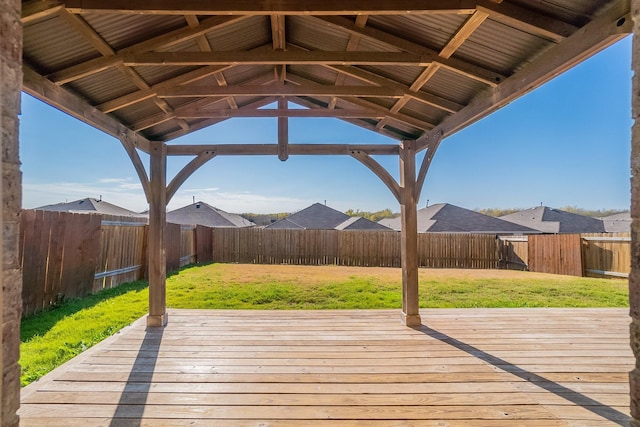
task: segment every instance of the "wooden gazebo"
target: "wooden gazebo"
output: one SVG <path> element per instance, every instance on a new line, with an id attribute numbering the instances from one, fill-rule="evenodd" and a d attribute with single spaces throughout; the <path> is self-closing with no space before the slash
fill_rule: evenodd
<path id="1" fill-rule="evenodd" d="M 419 325 L 416 247 L 416 205 L 433 156 L 443 139 L 533 89 L 633 31 L 628 0 L 559 0 L 547 2 L 532 0 L 431 0 L 308 0 L 304 1 L 168 0 L 148 1 L 116 0 L 37 0 L 22 2 L 24 88 L 26 92 L 119 139 L 126 150 L 138 174 L 150 206 L 150 301 L 149 326 L 166 324 L 164 238 L 166 204 L 193 171 L 215 157 L 233 155 L 273 155 L 284 161 L 292 155 L 349 155 L 365 165 L 383 181 L 402 206 L 403 321 L 408 325 Z M 287 130 L 289 117 L 335 117 L 396 139 L 398 144 L 290 144 Z M 278 143 L 227 144 L 223 141 L 205 141 L 199 145 L 181 145 L 180 136 L 234 117 L 273 117 L 278 123 Z M 166 163 L 170 156 L 190 156 L 194 159 L 176 176 L 167 180 Z M 399 157 L 400 183 L 395 180 L 372 156 L 390 155 Z M 151 155 L 148 172 L 139 153 Z M 305 108 L 289 109 L 291 103 Z"/>
<path id="2" fill-rule="evenodd" d="M 2 282 L 0 324 L 3 328 L 0 361 L 2 368 L 0 425 L 17 426 L 20 401 L 19 366 L 21 269 L 18 248 L 21 183 L 18 149 L 20 89 L 117 138 L 125 148 L 139 176 L 150 206 L 150 312 L 145 325 L 156 326 L 166 324 L 164 241 L 166 203 L 195 170 L 218 155 L 274 155 L 284 161 L 291 155 L 349 155 L 371 169 L 387 186 L 402 206 L 403 322 L 409 326 L 420 325 L 416 254 L 416 205 L 433 156 L 443 139 L 535 88 L 621 38 L 640 28 L 640 0 L 146 0 L 0 0 L 0 136 L 2 144 Z M 448 344 L 480 361 L 479 368 L 508 367 L 504 391 L 513 392 L 512 374 L 527 382 L 535 381 L 601 417 L 593 425 L 626 424 L 628 416 L 557 384 L 431 328 L 438 323 L 434 315 L 433 325 L 410 328 L 388 325 L 384 332 L 390 349 L 405 335 L 414 345 L 417 335 Z M 632 190 L 632 271 L 630 277 L 630 341 L 637 365 L 629 376 L 631 425 L 640 426 L 640 244 L 638 222 L 640 209 L 640 123 L 637 119 L 633 131 L 631 160 Z M 334 117 L 394 138 L 397 144 L 292 144 L 287 133 L 288 117 Z M 264 144 L 257 140 L 237 145 L 214 140 L 195 145 L 181 145 L 179 137 L 233 117 L 271 117 L 278 122 L 278 144 Z M 92 422 L 116 405 L 118 411 L 105 417 L 104 425 L 114 425 L 111 419 L 142 419 L 152 375 L 139 376 L 134 363 L 123 391 L 112 395 L 112 405 L 89 406 Z M 574 317 L 575 332 L 599 328 L 601 340 L 617 332 L 621 315 L 611 312 L 605 325 L 600 318 Z M 150 342 L 139 347 L 141 354 L 150 349 L 157 358 L 159 338 L 173 327 L 184 336 L 179 317 L 166 328 L 139 328 Z M 633 117 L 640 115 L 640 49 L 636 38 L 634 45 Z M 170 156 L 190 156 L 193 160 L 173 178 L 167 180 L 166 165 Z M 400 183 L 374 159 L 381 155 L 399 157 Z M 477 335 L 474 322 L 451 322 L 448 316 L 442 325 Z M 125 399 L 129 386 L 143 388 L 143 401 L 135 406 Z M 224 336 L 230 323 L 242 335 L 242 320 L 216 318 Z M 479 402 L 476 389 L 462 381 L 469 402 Z M 495 425 L 513 425 L 506 412 L 498 412 Z M 79 389 L 71 382 L 72 398 L 93 398 Z M 336 425 L 321 407 L 319 425 Z M 612 379 L 626 384 L 627 374 L 618 369 Z M 367 382 L 363 400 L 376 405 Z M 557 418 L 545 413 L 527 425 Z M 417 390 L 401 388 L 403 402 Z M 276 400 L 273 413 L 283 417 L 281 401 Z M 235 391 L 247 389 L 243 372 Z M 419 410 L 435 420 L 429 405 Z M 545 323 L 552 336 L 558 328 L 553 323 Z M 347 382 L 337 385 L 339 392 L 352 386 Z M 372 415 L 371 406 L 361 408 L 362 414 Z M 143 152 L 150 156 L 150 165 L 145 168 Z M 389 386 L 385 377 L 380 389 L 386 393 Z M 381 417 L 377 425 L 389 425 L 388 418 Z M 413 383 L 415 372 L 405 371 Z M 444 384 L 451 377 L 435 377 Z M 545 316 L 527 322 L 548 321 Z M 513 326 L 510 319 L 502 328 Z M 112 372 L 103 373 L 111 381 Z M 244 313 L 231 313 L 237 319 Z"/>

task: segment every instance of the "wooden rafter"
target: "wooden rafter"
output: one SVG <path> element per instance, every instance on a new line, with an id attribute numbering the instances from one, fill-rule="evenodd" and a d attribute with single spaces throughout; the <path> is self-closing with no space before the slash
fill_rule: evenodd
<path id="1" fill-rule="evenodd" d="M 623 38 L 632 32 L 632 22 L 629 12 L 628 2 L 624 0 L 617 0 L 604 12 L 563 41 L 539 56 L 527 66 L 500 84 L 498 88 L 482 93 L 472 100 L 470 104 L 454 115 L 446 118 L 437 126 L 418 140 L 418 150 L 423 149 L 427 147 L 429 139 L 434 135 L 440 133 L 445 137 L 450 135 L 498 109 L 527 92 L 569 69 L 595 53 Z"/>
<path id="2" fill-rule="evenodd" d="M 361 39 L 360 35 L 355 33 L 351 33 L 349 37 L 349 41 L 347 43 L 346 51 L 352 51 L 356 50 L 358 46 Z M 368 15 L 358 15 L 355 21 L 355 25 L 362 28 L 365 27 L 366 23 L 368 19 Z M 339 72 L 334 83 L 335 86 L 339 86 L 343 85 L 346 79 L 346 75 Z M 337 98 L 333 96 L 328 106 L 328 109 L 334 109 L 337 102 Z"/>
<path id="3" fill-rule="evenodd" d="M 359 27 L 352 21 L 344 17 L 334 16 L 314 16 L 313 18 L 340 29 L 380 42 L 387 44 L 401 51 L 415 54 L 426 58 L 430 58 L 438 63 L 442 66 L 467 77 L 491 86 L 495 86 L 501 81 L 505 79 L 504 75 L 465 61 L 453 58 L 445 58 L 439 57 L 439 52 L 403 38 L 369 26 L 363 27 Z"/>
<path id="4" fill-rule="evenodd" d="M 439 52 L 439 57 L 445 59 L 449 59 L 455 52 L 489 16 L 486 12 L 477 11 L 471 15 Z M 427 66 L 410 87 L 411 92 L 418 92 L 436 73 L 440 67 L 439 63 L 433 62 Z M 397 114 L 410 100 L 410 96 L 404 96 L 396 102 L 390 111 Z M 376 128 L 383 128 L 386 124 L 388 119 L 383 119 L 377 124 Z"/>
<path id="5" fill-rule="evenodd" d="M 118 139 L 125 135 L 134 147 L 138 148 L 146 152 L 149 150 L 149 141 L 142 136 L 134 132 L 120 123 L 115 119 L 105 114 L 74 94 L 52 83 L 47 79 L 37 73 L 25 64 L 23 64 L 23 90 L 27 93 L 96 128 Z"/>
<path id="6" fill-rule="evenodd" d="M 181 108 L 197 108 L 207 106 L 220 102 L 224 102 L 225 98 L 221 100 L 217 100 L 211 103 L 211 99 L 205 99 L 196 101 L 177 108 L 175 112 L 175 117 L 180 117 Z M 210 119 L 206 119 L 190 124 L 191 129 L 189 130 L 192 132 L 196 130 L 202 129 L 225 120 L 221 118 L 214 118 Z M 254 109 L 259 108 L 277 101 L 275 97 L 265 97 L 258 100 L 242 106 L 239 106 L 239 109 L 243 108 Z M 164 141 L 168 141 L 185 135 L 189 132 L 182 129 L 176 131 L 167 133 L 160 138 Z"/>
<path id="7" fill-rule="evenodd" d="M 543 37 L 556 42 L 560 42 L 578 29 L 575 25 L 537 13 L 529 9 L 525 9 L 511 3 L 503 2 L 482 1 L 478 2 L 477 11 L 487 13 L 491 19 L 513 27 L 525 32 Z"/>
<path id="8" fill-rule="evenodd" d="M 474 12 L 477 2 L 465 0 L 431 0 L 427 2 L 420 0 L 397 0 L 391 1 L 357 0 L 330 1 L 322 0 L 306 0 L 302 2 L 295 0 L 280 0 L 276 1 L 250 0 L 241 1 L 233 0 L 217 0 L 213 2 L 206 0 L 192 0 L 188 2 L 180 0 L 159 0 L 152 3 L 144 2 L 133 2 L 129 0 L 66 0 L 65 7 L 74 13 L 116 13 L 129 14 L 214 15 L 246 15 L 250 16 L 275 14 L 296 15 L 356 15 L 360 14 L 379 15 L 432 14 L 469 14 Z"/>
<path id="9" fill-rule="evenodd" d="M 122 63 L 124 55 L 133 55 L 142 53 L 157 49 L 170 47 L 188 40 L 195 39 L 210 31 L 238 23 L 247 18 L 242 16 L 238 17 L 221 16 L 219 17 L 211 17 L 204 20 L 196 27 L 187 27 L 178 29 L 144 41 L 118 51 L 116 54 L 97 58 L 81 63 L 53 73 L 47 76 L 52 81 L 58 84 L 62 84 L 100 72 L 104 70 Z"/>
<path id="10" fill-rule="evenodd" d="M 38 20 L 55 14 L 64 9 L 65 3 L 64 1 L 54 0 L 32 0 L 22 4 L 22 17 L 21 22 L 25 25 Z"/>
<path id="11" fill-rule="evenodd" d="M 408 86 L 366 70 L 355 67 L 339 66 L 328 66 L 326 67 L 341 73 L 350 76 L 367 83 L 390 88 L 403 92 L 403 96 L 408 96 L 418 101 L 447 112 L 453 113 L 460 110 L 464 106 L 439 96 L 434 95 L 423 91 L 414 91 Z"/>
<path id="12" fill-rule="evenodd" d="M 370 101 L 361 98 L 353 97 L 340 97 L 341 100 L 355 106 L 376 112 L 385 114 L 385 116 L 410 125 L 422 130 L 428 130 L 433 129 L 434 125 L 418 118 L 407 115 L 406 114 L 392 113 L 385 107 Z M 303 86 L 311 86 L 318 83 L 305 77 L 288 73 L 288 81 Z"/>
<path id="13" fill-rule="evenodd" d="M 65 9 L 59 13 L 67 22 L 89 41 L 91 45 L 103 55 L 106 56 L 115 55 L 115 51 L 82 17 L 68 13 Z M 126 76 L 141 90 L 148 90 L 150 86 L 138 72 L 119 63 L 116 67 L 120 72 Z M 163 99 L 154 97 L 153 101 L 158 107 L 162 111 L 166 113 L 171 113 L 174 109 Z M 189 129 L 188 124 L 183 120 L 179 120 L 178 123 L 184 129 Z"/>
<path id="14" fill-rule="evenodd" d="M 229 95 L 219 98 L 206 97 L 189 103 L 184 104 L 174 109 L 174 111 L 170 113 L 161 113 L 147 117 L 131 125 L 132 129 L 139 131 L 150 128 L 156 125 L 181 117 L 181 111 L 185 109 L 197 109 L 220 103 L 227 103 L 230 96 Z M 252 83 L 256 85 L 263 83 L 272 83 L 272 76 L 266 75 L 251 80 L 245 83 Z M 258 108 L 274 101 L 276 99 L 272 97 L 265 97 L 251 104 Z"/>

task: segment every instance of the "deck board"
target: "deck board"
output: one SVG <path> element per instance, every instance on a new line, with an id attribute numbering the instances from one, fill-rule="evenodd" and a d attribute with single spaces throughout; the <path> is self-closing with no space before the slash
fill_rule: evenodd
<path id="1" fill-rule="evenodd" d="M 626 309 L 442 309 L 422 311 L 423 325 L 419 328 L 402 327 L 397 310 L 293 311 L 170 310 L 167 328 L 146 330 L 144 317 L 22 391 L 21 426 L 174 426 L 197 425 L 234 426 L 459 426 L 628 426 L 629 398 L 628 374 L 635 362 L 628 343 L 628 315 Z"/>

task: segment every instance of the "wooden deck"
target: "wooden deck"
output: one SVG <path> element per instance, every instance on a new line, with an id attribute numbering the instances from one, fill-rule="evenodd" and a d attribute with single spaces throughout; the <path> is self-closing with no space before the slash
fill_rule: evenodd
<path id="1" fill-rule="evenodd" d="M 629 399 L 628 372 L 635 363 L 629 346 L 627 309 L 441 309 L 422 311 L 423 327 L 413 329 L 401 326 L 398 311 L 220 311 L 171 310 L 167 328 L 146 330 L 142 319 L 22 391 L 21 426 L 175 426 L 198 425 L 225 426 L 431 426 L 435 427 L 516 426 L 598 426 L 628 426 Z"/>

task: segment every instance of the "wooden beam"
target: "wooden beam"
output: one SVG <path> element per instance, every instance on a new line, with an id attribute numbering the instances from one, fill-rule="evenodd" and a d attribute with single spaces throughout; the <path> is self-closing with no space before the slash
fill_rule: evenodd
<path id="1" fill-rule="evenodd" d="M 243 1 L 231 0 L 193 0 L 186 2 L 182 0 L 157 0 L 152 3 L 144 2 L 133 2 L 129 0 L 66 0 L 65 5 L 68 10 L 74 13 L 162 14 L 177 15 L 245 15 L 249 16 L 277 14 L 290 15 L 357 15 L 361 14 L 378 15 L 437 14 L 470 14 L 475 10 L 476 2 L 463 0 L 431 0 L 427 2 L 420 0 L 346 0 L 342 1 L 308 0 L 302 2 L 295 0 L 247 0 Z"/>
<path id="2" fill-rule="evenodd" d="M 268 155 L 278 155 L 278 144 L 265 144 L 251 143 L 249 144 L 221 144 L 175 145 L 167 145 L 167 151 L 168 155 L 176 156 L 181 155 L 197 155 L 205 151 L 215 152 L 217 156 Z M 396 144 L 289 144 L 289 155 L 352 155 L 353 152 L 359 152 L 366 153 L 370 155 L 398 155 L 400 147 Z"/>
<path id="3" fill-rule="evenodd" d="M 418 142 L 418 150 L 426 148 L 429 138 L 439 133 L 446 137 L 493 112 L 576 65 L 589 57 L 628 35 L 632 30 L 632 21 L 629 12 L 629 0 L 615 0 L 608 9 L 560 43 L 538 56 L 531 63 L 503 82 L 495 89 L 485 91 L 472 100 L 470 104 L 453 116 L 449 116 L 427 134 L 420 138 Z"/>
<path id="4" fill-rule="evenodd" d="M 21 21 L 23 25 L 26 25 L 41 19 L 54 15 L 64 9 L 65 3 L 64 1 L 54 0 L 33 0 L 22 3 L 21 17 L 22 15 Z"/>
<path id="5" fill-rule="evenodd" d="M 273 14 L 270 18 L 271 26 L 272 40 L 273 50 L 286 50 L 285 22 L 285 16 L 280 14 Z"/>
<path id="6" fill-rule="evenodd" d="M 402 277 L 402 321 L 407 326 L 419 326 L 421 322 L 419 311 L 418 253 L 417 238 L 417 202 L 415 196 L 415 158 L 416 154 L 415 141 L 404 141 L 400 149 L 401 225 L 401 255 Z"/>
<path id="7" fill-rule="evenodd" d="M 442 134 L 432 135 L 431 141 L 430 139 L 427 146 L 427 152 L 426 152 L 420 167 L 418 175 L 416 181 L 416 185 L 415 194 L 416 204 L 419 202 L 421 194 L 426 178 L 430 165 L 437 150 L 442 140 Z"/>
<path id="8" fill-rule="evenodd" d="M 358 150 L 353 150 L 350 155 L 358 160 L 375 174 L 389 189 L 397 200 L 400 202 L 401 198 L 401 190 L 399 185 L 384 167 L 383 167 L 365 152 Z"/>
<path id="9" fill-rule="evenodd" d="M 86 39 L 88 40 L 91 45 L 103 55 L 107 56 L 116 54 L 109 44 L 80 16 L 71 14 L 65 10 L 60 12 L 60 16 Z M 119 64 L 115 66 L 139 88 L 146 91 L 150 86 L 141 75 L 131 68 Z M 153 101 L 162 112 L 169 113 L 173 111 L 172 107 L 163 99 L 154 98 Z M 182 128 L 187 129 L 189 128 L 188 124 L 182 119 L 179 123 Z"/>
<path id="10" fill-rule="evenodd" d="M 161 327 L 167 324 L 166 299 L 166 208 L 167 204 L 166 197 L 166 169 L 167 147 L 163 142 L 152 141 L 150 153 L 150 193 L 148 243 L 149 313 L 147 319 L 147 327 Z"/>
<path id="11" fill-rule="evenodd" d="M 190 162 L 183 168 L 180 171 L 171 181 L 167 187 L 166 194 L 166 202 L 168 205 L 169 202 L 183 183 L 198 169 L 203 165 L 216 156 L 215 151 L 210 151 L 206 150 L 201 152 Z"/>
<path id="12" fill-rule="evenodd" d="M 202 98 L 196 101 L 185 104 L 178 107 L 171 113 L 160 113 L 140 120 L 130 126 L 135 130 L 140 131 L 171 120 L 182 117 L 180 113 L 185 110 L 190 111 L 197 110 L 201 108 L 222 103 L 228 103 L 228 97 L 214 98 L 209 97 L 205 98 Z M 244 106 L 247 108 L 259 108 L 276 100 L 275 97 L 268 96 Z M 254 84 L 266 83 L 271 82 L 271 76 L 261 76 L 261 77 L 250 82 Z"/>
<path id="13" fill-rule="evenodd" d="M 380 113 L 384 113 L 386 117 L 390 117 L 397 121 L 405 123 L 415 127 L 418 129 L 427 130 L 431 129 L 434 125 L 417 118 L 403 114 L 392 113 L 385 107 L 367 100 L 355 97 L 341 97 L 341 100 L 361 108 L 368 109 Z M 307 85 L 311 86 L 319 83 L 317 82 L 295 74 L 289 73 L 288 76 L 288 81 L 300 85 Z"/>
<path id="14" fill-rule="evenodd" d="M 473 33 L 489 16 L 488 12 L 477 11 L 471 15 L 447 43 L 440 52 L 439 56 L 443 58 L 450 58 L 453 54 Z"/>
<path id="15" fill-rule="evenodd" d="M 157 91 L 162 88 L 173 87 L 185 84 L 189 84 L 216 74 L 233 66 L 211 66 L 209 67 L 203 67 L 169 79 L 156 84 L 147 89 L 134 92 L 124 95 L 101 104 L 97 108 L 106 113 L 118 110 L 151 98 L 157 95 Z"/>
<path id="16" fill-rule="evenodd" d="M 150 188 L 150 181 L 143 163 L 135 146 L 126 133 L 122 133 L 121 137 L 119 138 L 132 163 L 137 174 L 147 201 L 149 203 L 151 199 Z"/>
<path id="17" fill-rule="evenodd" d="M 183 118 L 222 118 L 226 119 L 231 118 L 276 118 L 280 117 L 297 118 L 380 118 L 384 117 L 384 113 L 361 109 L 335 109 L 331 110 L 325 109 L 247 109 L 216 109 L 207 107 L 196 109 L 181 109 L 176 115 Z"/>
<path id="18" fill-rule="evenodd" d="M 215 29 L 223 28 L 238 23 L 247 18 L 241 17 L 220 16 L 218 17 L 212 17 L 202 21 L 197 27 L 187 27 L 178 29 L 141 42 L 118 51 L 117 54 L 93 59 L 67 68 L 53 73 L 47 76 L 52 81 L 58 84 L 64 84 L 74 80 L 94 74 L 122 63 L 124 55 L 133 55 L 161 48 L 167 48 L 191 39 L 197 38 L 204 34 Z"/>
<path id="19" fill-rule="evenodd" d="M 437 51 L 425 47 L 419 44 L 371 27 L 359 27 L 353 23 L 350 19 L 338 16 L 314 16 L 313 18 L 321 21 L 330 26 L 380 42 L 385 43 L 399 50 L 415 54 L 425 58 L 428 58 L 457 73 L 491 86 L 495 86 L 499 82 L 505 79 L 504 75 L 495 72 L 465 61 L 454 58 L 444 58 L 439 56 Z"/>
<path id="20" fill-rule="evenodd" d="M 448 42 L 444 46 L 439 53 L 439 57 L 447 59 L 451 57 L 454 53 L 473 33 L 487 18 L 488 14 L 484 12 L 477 11 L 469 17 Z M 416 93 L 435 75 L 440 68 L 440 64 L 436 62 L 432 62 L 425 69 L 409 88 Z M 409 98 L 405 96 L 397 101 L 389 111 L 397 113 L 408 103 Z M 389 120 L 385 118 L 378 123 L 377 128 L 383 128 Z"/>
<path id="21" fill-rule="evenodd" d="M 347 43 L 346 51 L 356 51 L 362 37 L 360 35 L 355 33 L 351 33 L 349 37 L 349 41 Z M 356 17 L 355 24 L 356 26 L 361 28 L 365 27 L 368 19 L 368 15 L 359 15 Z M 346 75 L 339 72 L 334 83 L 335 86 L 339 86 L 343 85 L 346 79 Z M 328 106 L 329 109 L 334 109 L 337 102 L 337 98 L 333 97 L 330 102 Z"/>
<path id="22" fill-rule="evenodd" d="M 288 152 L 289 144 L 289 140 L 288 117 L 278 117 L 278 156 L 279 160 L 283 161 L 287 160 L 289 156 Z M 286 98 L 280 97 L 277 104 L 279 110 L 288 110 L 288 104 Z"/>
<path id="23" fill-rule="evenodd" d="M 128 66 L 184 66 L 207 65 L 273 65 L 277 64 L 292 65 L 389 65 L 412 66 L 425 66 L 432 62 L 432 58 L 405 52 L 370 52 L 320 51 L 288 51 L 255 52 L 243 51 L 189 52 L 152 52 L 122 55 L 122 62 Z"/>
<path id="24" fill-rule="evenodd" d="M 315 84 L 311 85 L 291 85 L 276 83 L 277 84 L 260 85 L 206 86 L 196 85 L 161 88 L 157 90 L 157 96 L 161 98 L 206 97 L 226 97 L 230 96 L 237 97 L 276 96 L 339 96 L 371 97 L 380 98 L 399 98 L 403 96 L 404 92 L 396 89 L 377 86 L 337 86 Z"/>
<path id="25" fill-rule="evenodd" d="M 422 91 L 413 91 L 409 86 L 401 84 L 393 80 L 365 70 L 356 67 L 338 66 L 327 66 L 331 69 L 365 82 L 394 89 L 400 91 L 405 95 L 420 102 L 451 113 L 455 113 L 464 107 L 463 105 L 441 97 Z"/>
<path id="26" fill-rule="evenodd" d="M 96 108 L 88 104 L 82 99 L 61 87 L 55 85 L 45 78 L 41 76 L 25 64 L 23 64 L 23 90 L 38 99 L 114 137 L 120 139 L 124 134 L 131 142 L 135 147 L 149 153 L 149 141 L 141 135 L 136 133 L 122 125 L 116 120 L 100 111 Z"/>
<path id="27" fill-rule="evenodd" d="M 576 31 L 578 27 L 574 25 L 534 11 L 530 9 L 526 9 L 510 3 L 504 2 L 500 3 L 484 0 L 478 1 L 477 11 L 487 13 L 491 19 L 501 23 L 531 34 L 546 38 L 552 41 L 559 42 Z"/>

